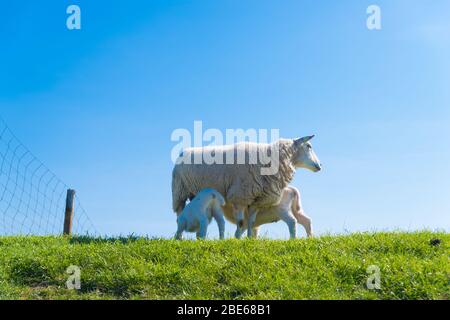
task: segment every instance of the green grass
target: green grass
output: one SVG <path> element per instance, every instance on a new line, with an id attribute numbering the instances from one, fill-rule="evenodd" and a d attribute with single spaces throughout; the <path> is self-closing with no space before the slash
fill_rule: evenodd
<path id="1" fill-rule="evenodd" d="M 450 278 L 449 249 L 450 234 L 428 232 L 398 233 L 366 233 L 341 236 L 323 236 L 318 238 L 286 241 L 269 240 L 180 241 L 157 239 L 153 240 L 133 238 L 105 239 L 50 237 L 0 237 L 0 299 L 450 299 L 449 282 Z M 81 267 L 81 290 L 68 290 L 65 283 L 68 277 L 66 270 L 71 264 Z M 381 290 L 368 290 L 366 286 L 367 270 L 369 265 L 378 265 L 381 271 Z M 441 239 L 440 245 L 429 243 L 433 239 Z"/>

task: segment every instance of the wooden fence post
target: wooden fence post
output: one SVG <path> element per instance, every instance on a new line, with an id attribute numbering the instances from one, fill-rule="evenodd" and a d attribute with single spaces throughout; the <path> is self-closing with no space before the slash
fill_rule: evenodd
<path id="1" fill-rule="evenodd" d="M 64 225 L 63 234 L 66 235 L 71 235 L 72 233 L 72 223 L 74 212 L 74 206 L 75 190 L 69 189 L 67 190 L 66 205 L 65 214 Z"/>

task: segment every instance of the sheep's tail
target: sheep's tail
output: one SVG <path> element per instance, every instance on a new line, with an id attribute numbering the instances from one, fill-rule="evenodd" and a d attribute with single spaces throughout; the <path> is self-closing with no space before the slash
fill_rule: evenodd
<path id="1" fill-rule="evenodd" d="M 178 215 L 181 213 L 185 206 L 186 200 L 187 202 L 188 197 L 186 194 L 186 188 L 184 188 L 184 185 L 176 166 L 175 167 L 172 174 L 172 205 L 173 211 L 177 213 Z"/>

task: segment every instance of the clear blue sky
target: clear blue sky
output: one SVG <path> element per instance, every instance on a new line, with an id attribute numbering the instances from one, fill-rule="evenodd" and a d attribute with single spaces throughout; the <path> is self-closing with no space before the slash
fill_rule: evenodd
<path id="1" fill-rule="evenodd" d="M 313 145 L 325 168 L 320 174 L 299 170 L 293 183 L 302 190 L 304 206 L 318 233 L 364 230 L 421 229 L 450 229 L 450 4 L 447 0 L 423 1 L 263 1 L 8 1 L 0 5 L 0 114 L 23 142 L 64 181 L 76 189 L 85 208 L 102 234 L 147 234 L 153 236 L 171 236 L 175 230 L 175 216 L 171 211 L 171 132 L 178 128 L 192 129 L 194 120 L 203 120 L 205 128 L 279 128 L 283 138 L 316 134 Z M 366 27 L 366 7 L 374 2 L 382 9 L 382 31 L 369 31 Z M 66 7 L 77 3 L 82 9 L 82 30 L 69 31 L 66 27 Z M 287 227 L 280 222 L 262 229 L 270 237 L 288 237 Z M 235 227 L 227 223 L 227 233 L 232 234 Z M 211 225 L 211 235 L 217 234 L 215 225 Z"/>

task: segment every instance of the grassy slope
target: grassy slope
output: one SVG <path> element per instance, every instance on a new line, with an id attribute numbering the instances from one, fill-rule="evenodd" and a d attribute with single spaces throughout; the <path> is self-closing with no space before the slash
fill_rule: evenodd
<path id="1" fill-rule="evenodd" d="M 130 239 L 95 240 L 84 238 L 67 239 L 60 237 L 12 237 L 0 238 L 0 298 L 53 299 L 143 298 L 156 299 L 448 299 L 450 274 L 449 255 L 450 233 L 440 233 L 420 232 L 416 233 L 392 233 L 354 234 L 346 236 L 326 236 L 314 239 L 287 241 L 262 240 L 188 241 Z M 65 290 L 66 268 L 71 265 L 79 265 L 82 271 L 82 291 Z M 381 290 L 366 290 L 366 268 L 373 264 L 381 268 Z M 432 246 L 429 241 L 435 238 L 443 240 L 440 245 Z"/>

